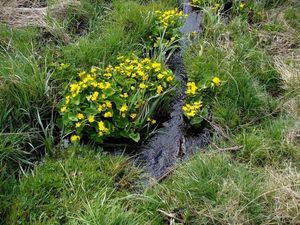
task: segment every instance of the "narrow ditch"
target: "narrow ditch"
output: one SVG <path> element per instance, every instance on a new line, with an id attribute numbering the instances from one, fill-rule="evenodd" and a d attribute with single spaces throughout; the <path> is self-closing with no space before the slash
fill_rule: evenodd
<path id="1" fill-rule="evenodd" d="M 187 75 L 183 59 L 184 52 L 191 42 L 188 37 L 190 33 L 195 32 L 197 33 L 197 38 L 201 33 L 201 14 L 200 10 L 194 10 L 191 6 L 188 0 L 182 0 L 181 3 L 183 12 L 188 15 L 183 26 L 181 27 L 180 31 L 183 37 L 181 43 L 181 49 L 173 54 L 168 63 L 169 68 L 174 72 L 176 78 L 181 84 L 179 89 L 175 95 L 171 106 L 170 119 L 164 123 L 161 129 L 141 147 L 141 159 L 145 166 L 146 171 L 150 176 L 156 180 L 159 180 L 166 176 L 178 162 L 193 154 L 197 150 L 205 148 L 209 144 L 211 137 L 210 131 L 204 126 L 200 129 L 194 132 L 191 132 L 191 126 L 185 121 L 182 109 L 183 104 L 184 106 L 185 92 L 185 85 L 187 81 Z"/>
<path id="2" fill-rule="evenodd" d="M 128 143 L 124 145 L 124 144 L 113 141 L 101 145 L 107 151 L 115 155 L 121 155 L 125 152 L 131 155 L 139 154 L 136 160 L 137 164 L 142 164 L 148 177 L 154 180 L 161 180 L 166 177 L 173 170 L 174 166 L 184 159 L 185 159 L 201 149 L 205 149 L 211 141 L 211 132 L 203 124 L 200 129 L 194 130 L 185 119 L 183 114 L 182 107 L 184 104 L 186 83 L 188 78 L 184 63 L 183 56 L 184 53 L 191 43 L 190 36 L 191 32 L 196 32 L 198 38 L 202 34 L 201 25 L 201 21 L 202 19 L 200 10 L 193 9 L 190 4 L 190 0 L 181 0 L 181 8 L 185 14 L 189 14 L 184 23 L 180 30 L 182 37 L 180 44 L 181 48 L 171 56 L 167 64 L 168 67 L 172 70 L 180 84 L 180 86 L 174 96 L 170 108 L 169 119 L 163 123 L 156 133 L 144 142 L 138 145 Z"/>

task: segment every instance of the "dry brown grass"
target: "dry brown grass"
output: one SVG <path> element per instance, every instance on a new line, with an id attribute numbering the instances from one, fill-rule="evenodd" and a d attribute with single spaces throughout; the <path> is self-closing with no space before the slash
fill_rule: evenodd
<path id="1" fill-rule="evenodd" d="M 5 7 L 41 7 L 46 6 L 47 1 L 45 0 L 1 0 L 0 5 L 0 6 Z"/>
<path id="2" fill-rule="evenodd" d="M 282 108 L 283 111 L 296 121 L 300 121 L 300 36 L 299 31 L 294 29 L 286 20 L 282 8 L 277 9 L 269 12 L 268 19 L 265 23 L 268 24 L 268 23 L 272 24 L 272 21 L 276 21 L 276 24 L 280 24 L 281 31 L 276 32 L 258 31 L 257 36 L 259 40 L 259 44 L 266 44 L 265 49 L 272 55 L 274 68 L 276 69 L 281 76 L 283 83 L 283 87 L 290 97 L 288 97 Z M 300 149 L 300 122 L 296 122 L 288 131 L 286 137 L 288 143 L 299 146 Z"/>
<path id="3" fill-rule="evenodd" d="M 47 12 L 47 7 L 41 8 L 22 8 L 8 7 L 4 7 L 0 12 L 0 21 L 7 24 L 11 26 L 18 27 L 32 26 L 45 27 L 47 26 L 46 18 Z"/>
<path id="4" fill-rule="evenodd" d="M 283 224 L 300 224 L 300 174 L 298 170 L 290 166 L 285 169 L 281 171 L 275 170 L 271 168 L 266 168 L 266 172 L 268 173 L 268 185 L 272 198 L 268 200 L 270 200 L 269 205 L 271 208 L 273 213 L 269 215 L 268 222 L 265 224 L 270 224 L 271 222 L 275 222 Z"/>
<path id="5" fill-rule="evenodd" d="M 42 5 L 37 1 L 33 1 L 28 7 L 24 7 L 28 1 L 15 1 L 4 3 L 0 10 L 0 22 L 7 24 L 14 27 L 36 26 L 39 27 L 53 27 L 53 24 L 49 24 L 47 17 L 56 18 L 64 18 L 66 15 L 67 9 L 71 9 L 75 10 L 80 5 L 80 1 L 63 1 L 60 3 L 47 7 L 39 7 Z"/>

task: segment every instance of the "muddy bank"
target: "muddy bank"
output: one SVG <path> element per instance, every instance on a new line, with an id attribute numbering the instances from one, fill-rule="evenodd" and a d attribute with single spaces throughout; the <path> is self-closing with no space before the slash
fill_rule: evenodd
<path id="1" fill-rule="evenodd" d="M 161 129 L 141 147 L 141 159 L 145 166 L 147 172 L 153 179 L 159 179 L 169 173 L 170 170 L 181 160 L 192 154 L 197 150 L 205 148 L 209 144 L 211 137 L 209 130 L 204 127 L 204 126 L 196 131 L 191 133 L 189 124 L 185 121 L 182 110 L 182 106 L 184 105 L 185 93 L 185 84 L 187 80 L 187 75 L 183 60 L 183 53 L 190 43 L 189 37 L 191 32 L 196 32 L 198 37 L 201 33 L 201 12 L 192 9 L 188 0 L 182 0 L 182 9 L 184 13 L 189 15 L 180 30 L 183 36 L 181 43 L 181 50 L 174 53 L 168 63 L 169 68 L 174 72 L 176 78 L 181 84 L 179 89 L 175 95 L 171 106 L 170 119 L 164 123 Z"/>

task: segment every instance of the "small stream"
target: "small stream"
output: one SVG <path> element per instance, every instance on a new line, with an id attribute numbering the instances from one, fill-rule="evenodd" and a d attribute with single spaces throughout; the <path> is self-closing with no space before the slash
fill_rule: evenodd
<path id="1" fill-rule="evenodd" d="M 181 48 L 171 56 L 167 64 L 175 75 L 175 79 L 179 81 L 180 85 L 172 100 L 170 108 L 169 119 L 163 123 L 153 136 L 138 145 L 134 144 L 115 144 L 115 141 L 102 145 L 104 149 L 115 155 L 121 155 L 128 152 L 130 155 L 138 153 L 139 154 L 136 158 L 136 163 L 143 166 L 147 175 L 154 180 L 160 180 L 167 176 L 174 168 L 174 166 L 184 159 L 198 151 L 207 147 L 211 140 L 211 132 L 203 125 L 200 129 L 194 130 L 185 119 L 183 114 L 182 107 L 184 105 L 185 93 L 185 88 L 187 80 L 187 75 L 183 59 L 184 52 L 191 43 L 191 41 L 189 37 L 191 33 L 196 31 L 197 37 L 202 34 L 201 25 L 201 12 L 192 8 L 189 3 L 189 0 L 181 0 L 181 6 L 184 13 L 188 15 L 183 26 L 179 29 L 183 37 L 180 42 Z"/>
<path id="2" fill-rule="evenodd" d="M 176 78 L 181 84 L 179 89 L 175 95 L 172 102 L 170 115 L 170 119 L 162 124 L 162 128 L 141 147 L 141 159 L 144 164 L 147 173 L 154 179 L 159 180 L 168 174 L 177 163 L 188 156 L 193 154 L 197 150 L 205 148 L 209 144 L 211 137 L 209 130 L 203 127 L 196 132 L 190 132 L 191 128 L 184 118 L 182 110 L 182 106 L 184 105 L 185 93 L 185 85 L 187 81 L 187 75 L 183 60 L 183 56 L 185 49 L 189 46 L 190 42 L 188 38 L 189 34 L 196 31 L 198 37 L 201 33 L 201 12 L 192 8 L 189 3 L 189 0 L 181 0 L 183 13 L 190 15 L 186 19 L 184 24 L 180 30 L 183 36 L 181 43 L 181 49 L 173 54 L 168 63 L 169 68 L 174 72 Z"/>

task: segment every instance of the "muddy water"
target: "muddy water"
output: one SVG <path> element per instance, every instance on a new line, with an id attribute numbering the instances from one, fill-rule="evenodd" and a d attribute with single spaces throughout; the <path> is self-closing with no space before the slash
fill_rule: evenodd
<path id="1" fill-rule="evenodd" d="M 198 37 L 201 33 L 201 13 L 192 9 L 188 0 L 182 0 L 182 8 L 185 14 L 189 15 L 186 19 L 184 24 L 180 30 L 183 36 L 181 43 L 181 50 L 173 54 L 169 61 L 168 66 L 174 73 L 176 78 L 181 84 L 181 86 L 175 95 L 171 106 L 170 119 L 164 123 L 159 132 L 147 141 L 141 148 L 142 155 L 141 158 L 144 163 L 146 171 L 153 179 L 160 179 L 170 172 L 177 163 L 188 156 L 193 154 L 197 150 L 205 148 L 210 141 L 210 134 L 209 130 L 203 127 L 196 132 L 189 132 L 190 128 L 183 115 L 182 108 L 185 97 L 185 85 L 187 77 L 182 55 L 190 43 L 188 37 L 190 33 L 196 31 Z"/>

